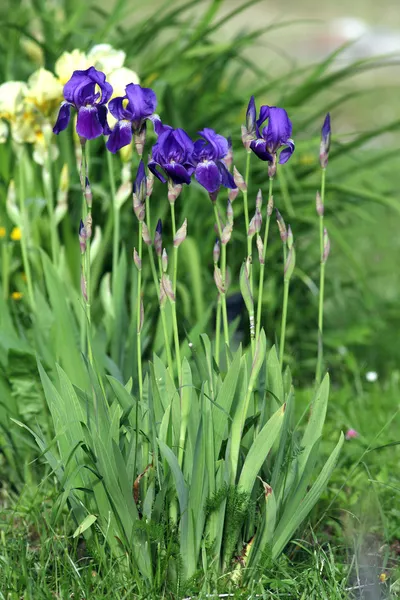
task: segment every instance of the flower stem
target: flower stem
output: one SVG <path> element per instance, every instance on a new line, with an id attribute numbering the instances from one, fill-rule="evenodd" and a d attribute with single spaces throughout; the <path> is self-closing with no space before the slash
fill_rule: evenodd
<path id="1" fill-rule="evenodd" d="M 178 387 L 180 388 L 182 381 L 181 367 L 180 346 L 179 341 L 178 328 L 176 312 L 176 300 L 170 303 L 172 307 L 173 327 L 174 332 L 175 350 L 175 356 L 177 364 L 178 380 Z"/>
<path id="2" fill-rule="evenodd" d="M 262 303 L 264 282 L 265 260 L 268 241 L 270 221 L 270 215 L 267 213 L 263 245 L 263 261 L 260 266 L 258 294 L 257 309 L 256 334 L 256 345 L 260 334 L 261 324 Z M 273 180 L 272 176 L 269 179 L 269 191 L 268 196 L 267 207 L 272 196 Z"/>
<path id="3" fill-rule="evenodd" d="M 9 296 L 9 277 L 10 273 L 9 271 L 10 261 L 10 246 L 7 240 L 3 240 L 2 245 L 1 243 L 2 249 L 2 282 L 3 294 L 4 300 L 7 300 Z"/>
<path id="4" fill-rule="evenodd" d="M 283 305 L 281 327 L 281 336 L 280 340 L 279 357 L 280 367 L 282 370 L 283 364 L 284 351 L 285 343 L 286 328 L 287 314 L 288 303 L 289 287 L 289 279 L 284 279 L 284 288 Z"/>
<path id="5" fill-rule="evenodd" d="M 116 189 L 112 155 L 111 152 L 106 152 L 111 194 L 111 199 L 113 214 L 113 243 L 112 266 L 112 289 L 115 293 L 115 289 L 119 255 L 120 226 L 120 210 L 116 203 Z"/>
<path id="6" fill-rule="evenodd" d="M 91 281 L 90 276 L 91 272 L 90 257 L 90 249 L 91 241 L 89 236 L 86 241 L 86 250 L 82 256 L 82 274 L 85 281 L 86 293 L 86 298 L 84 298 L 85 306 L 85 325 L 87 341 L 87 347 L 89 362 L 93 367 L 93 359 L 91 339 Z M 81 181 L 83 197 L 83 202 L 82 211 L 84 223 L 92 219 L 92 203 L 86 196 L 86 180 L 88 180 L 89 161 L 88 160 L 88 147 L 86 143 L 82 149 L 81 176 Z"/>
<path id="7" fill-rule="evenodd" d="M 52 173 L 51 150 L 49 143 L 46 150 L 46 163 L 43 167 L 42 172 L 43 183 L 45 192 L 50 223 L 50 233 L 51 239 L 52 259 L 54 265 L 55 263 L 59 245 L 57 226 L 55 219 L 54 209 L 54 205 L 53 203 L 54 199 L 53 180 Z"/>
<path id="8" fill-rule="evenodd" d="M 215 217 L 221 244 L 221 270 L 222 284 L 225 291 L 226 284 L 226 245 L 222 243 L 222 229 L 217 206 L 216 202 L 213 203 Z M 221 298 L 222 318 L 223 322 L 224 334 L 224 339 L 226 346 L 226 350 L 228 350 L 230 345 L 229 340 L 229 330 L 227 314 L 226 297 L 226 293 L 220 294 Z"/>
<path id="9" fill-rule="evenodd" d="M 173 249 L 173 291 L 176 296 L 177 275 L 178 261 L 178 248 L 174 244 Z M 175 239 L 176 231 L 175 208 L 174 202 L 171 202 L 170 205 L 171 213 L 172 229 L 173 239 Z"/>
<path id="10" fill-rule="evenodd" d="M 137 311 L 137 358 L 138 376 L 139 396 L 139 400 L 142 401 L 143 395 L 142 363 L 141 346 L 141 281 L 142 279 L 141 274 L 141 270 L 138 270 L 137 291 L 137 301 L 136 305 Z M 138 242 L 138 254 L 141 261 L 142 258 L 142 223 L 143 222 L 139 221 Z"/>
<path id="11" fill-rule="evenodd" d="M 320 248 L 320 276 L 319 299 L 318 322 L 318 350 L 316 372 L 316 383 L 319 384 L 321 379 L 323 355 L 323 318 L 324 296 L 325 263 L 323 259 L 324 257 L 324 216 L 322 213 L 319 217 Z M 324 167 L 321 174 L 321 201 L 323 207 L 324 205 L 326 169 Z"/>
<path id="12" fill-rule="evenodd" d="M 250 164 L 251 152 L 247 152 L 246 161 L 245 177 L 246 189 L 243 193 L 244 210 L 245 222 L 246 231 L 247 245 L 247 255 L 250 256 L 251 254 L 251 245 L 252 243 L 251 238 L 248 237 L 249 221 L 248 198 L 248 192 L 247 188 L 249 179 L 250 169 Z"/>
<path id="13" fill-rule="evenodd" d="M 221 295 L 222 294 L 218 293 L 218 296 L 216 312 L 216 326 L 215 349 L 215 356 L 216 364 L 219 365 L 220 345 L 220 341 L 221 319 Z"/>
<path id="14" fill-rule="evenodd" d="M 28 257 L 28 251 L 27 246 L 28 234 L 27 217 L 25 204 L 25 200 L 24 163 L 25 156 L 23 150 L 19 157 L 19 200 L 21 219 L 21 228 L 22 232 L 21 239 L 21 249 L 24 268 L 27 280 L 28 295 L 32 310 L 35 310 L 35 302 L 33 290 L 31 269 Z"/>

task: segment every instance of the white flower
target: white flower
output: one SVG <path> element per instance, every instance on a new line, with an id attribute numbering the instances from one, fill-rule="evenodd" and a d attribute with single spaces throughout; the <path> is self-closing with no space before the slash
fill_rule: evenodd
<path id="1" fill-rule="evenodd" d="M 7 123 L 3 120 L 0 119 L 0 144 L 1 144 L 5 143 L 8 137 L 8 132 L 9 134 Z"/>
<path id="2" fill-rule="evenodd" d="M 71 77 L 74 70 L 87 70 L 92 64 L 84 52 L 78 49 L 75 49 L 71 52 L 64 52 L 55 63 L 55 72 L 63 86 Z"/>
<path id="3" fill-rule="evenodd" d="M 109 44 L 97 44 L 89 51 L 88 56 L 93 66 L 102 71 L 108 76 L 113 71 L 122 67 L 124 63 L 126 55 L 124 51 L 115 49 Z"/>
<path id="4" fill-rule="evenodd" d="M 113 88 L 113 93 L 112 97 L 123 96 L 125 95 L 125 88 L 129 83 L 139 84 L 140 82 L 139 78 L 136 72 L 126 67 L 121 67 L 111 72 L 107 79 Z"/>
<path id="5" fill-rule="evenodd" d="M 366 373 L 365 377 L 368 382 L 372 383 L 377 381 L 378 377 L 378 376 L 377 372 L 373 371 L 370 371 Z"/>

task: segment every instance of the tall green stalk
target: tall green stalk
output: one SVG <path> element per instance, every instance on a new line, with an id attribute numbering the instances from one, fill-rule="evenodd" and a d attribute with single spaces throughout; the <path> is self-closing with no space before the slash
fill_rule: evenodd
<path id="1" fill-rule="evenodd" d="M 2 270 L 2 281 L 3 295 L 4 301 L 8 299 L 9 295 L 10 265 L 10 243 L 5 239 L 0 243 L 2 247 L 1 256 L 3 257 L 1 258 Z"/>
<path id="2" fill-rule="evenodd" d="M 137 317 L 137 356 L 138 376 L 139 396 L 139 400 L 142 401 L 143 395 L 143 387 L 142 364 L 141 341 L 141 284 L 142 280 L 141 269 L 139 269 L 138 272 L 137 295 L 137 309 L 136 313 Z M 140 263 L 142 260 L 142 246 L 143 242 L 142 237 L 142 221 L 139 221 L 138 240 L 138 252 Z"/>
<path id="3" fill-rule="evenodd" d="M 249 221 L 248 198 L 248 187 L 250 171 L 250 164 L 251 152 L 247 152 L 246 158 L 245 179 L 245 190 L 243 190 L 243 195 L 244 211 L 246 232 L 247 244 L 247 255 L 251 256 L 252 252 L 251 248 L 252 244 L 252 240 L 247 235 L 249 227 Z"/>
<path id="4" fill-rule="evenodd" d="M 82 149 L 81 176 L 81 183 L 83 196 L 82 215 L 82 219 L 87 230 L 91 229 L 86 240 L 86 249 L 82 256 L 82 273 L 83 283 L 82 288 L 85 310 L 84 314 L 87 343 L 88 356 L 90 364 L 93 366 L 93 358 L 91 338 L 92 334 L 91 329 L 91 274 L 90 255 L 92 220 L 92 194 L 89 181 L 89 172 L 88 149 L 87 142 Z"/>
<path id="5" fill-rule="evenodd" d="M 225 291 L 226 289 L 226 244 L 222 244 L 222 229 L 217 206 L 216 202 L 213 202 L 214 213 L 221 245 L 221 269 L 222 285 L 225 293 L 221 293 L 221 299 L 222 315 L 224 334 L 224 339 L 227 349 L 229 349 L 230 342 L 229 339 L 229 330 L 227 314 L 226 295 Z"/>
<path id="6" fill-rule="evenodd" d="M 58 252 L 59 244 L 57 225 L 55 218 L 54 203 L 54 195 L 52 171 L 51 150 L 51 145 L 47 141 L 46 146 L 46 162 L 42 170 L 42 175 L 45 194 L 50 223 L 51 251 L 53 264 L 55 264 Z"/>
<path id="7" fill-rule="evenodd" d="M 115 285 L 118 265 L 119 255 L 120 231 L 120 208 L 116 202 L 116 188 L 113 164 L 113 160 L 111 152 L 106 152 L 111 194 L 111 199 L 113 214 L 113 243 L 112 266 L 112 288 L 115 293 Z"/>
<path id="8" fill-rule="evenodd" d="M 173 291 L 176 296 L 177 275 L 178 263 L 178 248 L 174 244 L 173 249 Z M 175 239 L 176 233 L 175 205 L 175 202 L 170 202 L 172 229 L 173 240 Z"/>
<path id="9" fill-rule="evenodd" d="M 27 280 L 28 295 L 32 310 L 35 310 L 35 303 L 32 280 L 32 276 L 30 264 L 28 257 L 28 249 L 27 245 L 28 235 L 28 222 L 25 203 L 25 192 L 24 169 L 24 161 L 25 157 L 24 150 L 21 150 L 19 154 L 19 206 L 21 218 L 21 248 L 23 265 Z"/>
<path id="10" fill-rule="evenodd" d="M 324 209 L 325 189 L 326 169 L 322 167 L 321 178 L 321 189 L 320 204 L 317 208 L 319 215 L 320 252 L 320 275 L 319 298 L 318 321 L 318 350 L 316 372 L 316 383 L 319 384 L 321 380 L 323 356 L 323 320 L 324 298 L 325 263 L 324 256 Z"/>
<path id="11" fill-rule="evenodd" d="M 279 353 L 279 359 L 280 367 L 282 370 L 283 364 L 284 351 L 285 343 L 286 330 L 287 314 L 288 305 L 289 287 L 289 281 L 285 279 L 284 284 L 283 306 L 282 310 L 281 331 Z"/>
<path id="12" fill-rule="evenodd" d="M 268 243 L 269 230 L 271 214 L 270 209 L 272 199 L 273 181 L 273 177 L 269 177 L 269 189 L 267 205 L 267 215 L 264 235 L 262 255 L 262 261 L 260 265 L 259 282 L 258 294 L 257 309 L 256 332 L 256 344 L 260 334 L 261 324 L 262 303 L 264 282 L 265 260 Z"/>

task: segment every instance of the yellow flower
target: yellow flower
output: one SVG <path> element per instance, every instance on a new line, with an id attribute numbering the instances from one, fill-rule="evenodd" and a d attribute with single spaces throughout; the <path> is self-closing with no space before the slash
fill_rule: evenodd
<path id="1" fill-rule="evenodd" d="M 384 572 L 380 574 L 379 579 L 381 583 L 384 583 L 386 581 L 387 577 L 386 572 L 385 574 Z"/>
<path id="2" fill-rule="evenodd" d="M 18 227 L 14 227 L 12 231 L 11 230 L 10 239 L 13 241 L 20 241 L 22 237 L 22 233 L 20 228 Z"/>
<path id="3" fill-rule="evenodd" d="M 75 49 L 71 52 L 64 52 L 55 63 L 55 72 L 63 86 L 70 78 L 74 70 L 87 70 L 92 64 L 86 55 L 78 49 Z"/>
<path id="4" fill-rule="evenodd" d="M 0 85 L 0 118 L 11 121 L 15 118 L 19 107 L 27 90 L 27 86 L 24 82 L 18 81 L 9 81 Z"/>
<path id="5" fill-rule="evenodd" d="M 0 226 L 0 239 L 3 239 L 6 235 L 7 231 L 6 233 L 6 228 L 4 226 Z"/>
<path id="6" fill-rule="evenodd" d="M 125 96 L 125 87 L 130 83 L 139 84 L 140 82 L 139 78 L 136 72 L 126 67 L 121 67 L 111 72 L 107 78 L 107 79 L 113 88 L 113 93 L 112 97 L 121 96 Z"/>
<path id="7" fill-rule="evenodd" d="M 40 68 L 31 75 L 28 80 L 28 89 L 25 94 L 25 100 L 32 103 L 44 116 L 50 116 L 54 110 L 62 100 L 63 96 L 63 88 L 59 80 L 55 77 L 53 73 L 43 68 Z"/>
<path id="8" fill-rule="evenodd" d="M 11 298 L 16 301 L 17 301 L 21 300 L 23 296 L 22 292 L 21 292 L 16 291 L 11 294 Z"/>
<path id="9" fill-rule="evenodd" d="M 126 55 L 124 51 L 115 49 L 109 44 L 97 44 L 89 51 L 88 56 L 93 66 L 102 71 L 108 76 L 113 71 L 122 67 L 124 63 Z"/>

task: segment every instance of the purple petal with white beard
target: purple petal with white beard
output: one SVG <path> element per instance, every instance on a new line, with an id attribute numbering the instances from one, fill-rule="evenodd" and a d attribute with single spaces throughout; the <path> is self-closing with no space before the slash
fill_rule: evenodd
<path id="1" fill-rule="evenodd" d="M 265 140 L 260 138 L 251 142 L 250 147 L 251 149 L 261 160 L 270 162 L 274 161 L 272 156 L 267 150 L 267 145 Z"/>
<path id="2" fill-rule="evenodd" d="M 279 164 L 283 164 L 287 162 L 293 153 L 295 149 L 295 145 L 293 141 L 293 140 L 290 139 L 286 141 L 287 147 L 282 150 L 279 157 Z"/>
<path id="3" fill-rule="evenodd" d="M 221 175 L 217 165 L 214 161 L 204 161 L 199 163 L 196 167 L 195 172 L 195 178 L 209 193 L 213 193 L 219 189 L 221 185 Z"/>
<path id="4" fill-rule="evenodd" d="M 114 127 L 107 141 L 106 146 L 110 152 L 115 153 L 121 149 L 121 148 L 130 144 L 132 140 L 132 127 L 130 121 L 118 121 Z"/>
<path id="5" fill-rule="evenodd" d="M 100 122 L 98 114 L 97 108 L 93 106 L 89 106 L 85 107 L 81 107 L 78 112 L 78 116 L 77 121 L 76 130 L 79 136 L 86 139 L 90 140 L 98 137 L 103 134 L 103 128 Z"/>

